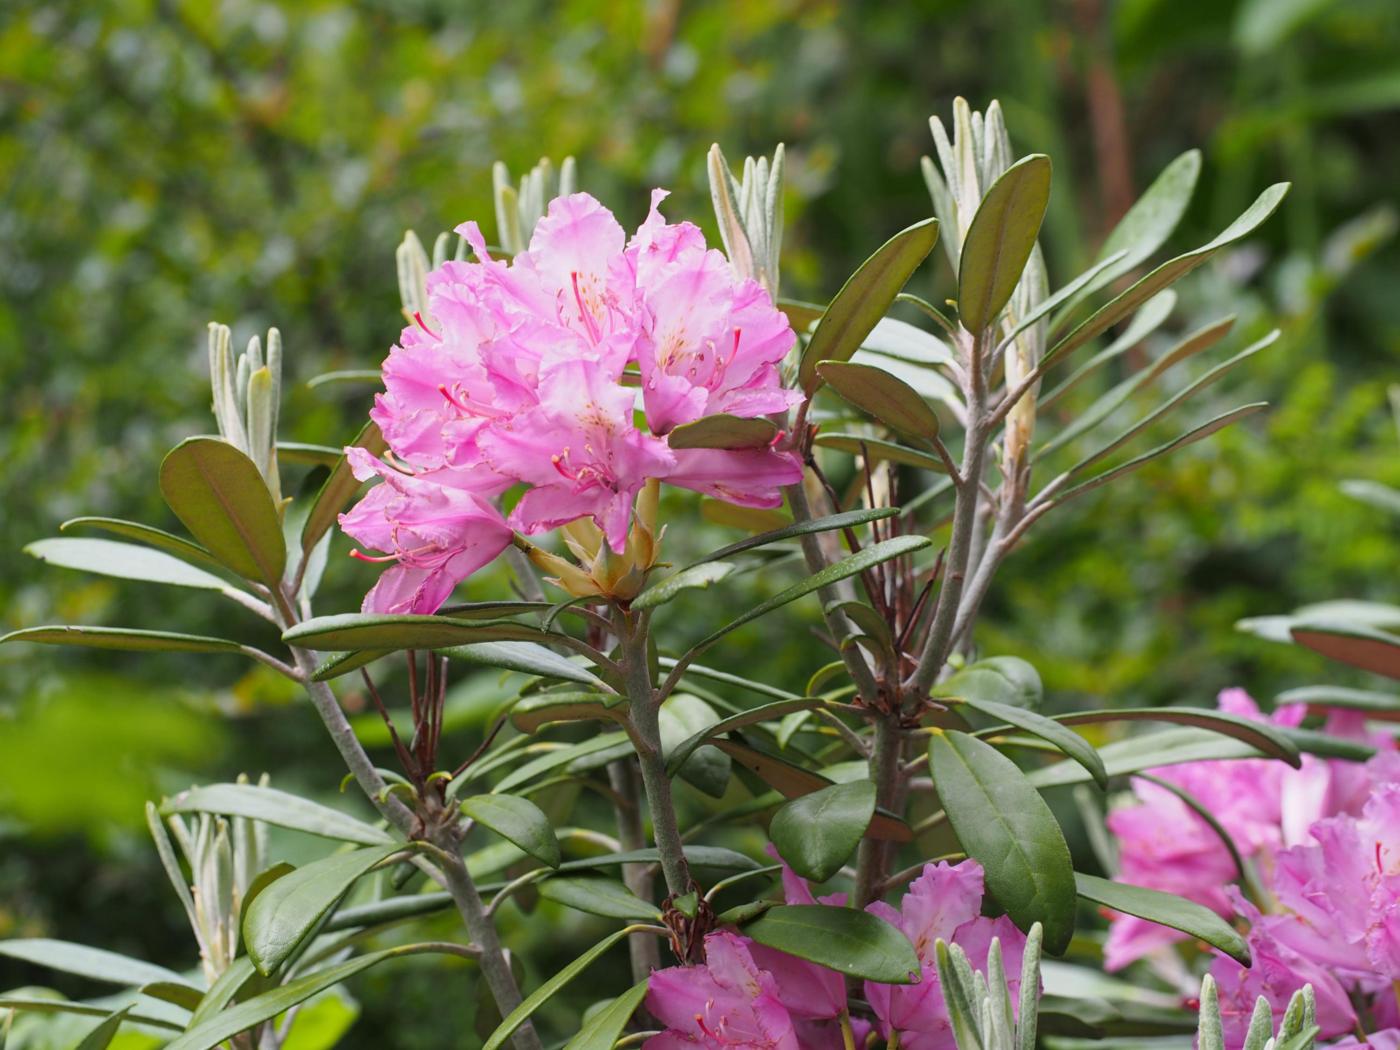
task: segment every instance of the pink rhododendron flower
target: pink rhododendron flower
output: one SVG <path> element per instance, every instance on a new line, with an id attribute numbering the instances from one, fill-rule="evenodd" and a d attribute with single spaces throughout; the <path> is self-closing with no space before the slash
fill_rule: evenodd
<path id="1" fill-rule="evenodd" d="M 954 866 L 946 863 L 925 865 L 924 873 L 911 884 L 898 910 L 880 901 L 869 904 L 866 910 L 894 924 L 908 936 L 922 965 L 919 983 L 911 985 L 864 984 L 866 997 L 879 1020 L 880 1033 L 886 1037 L 897 1030 L 902 1050 L 955 1050 L 956 1045 L 936 968 L 935 945 L 938 939 L 961 946 L 974 969 L 985 971 L 993 936 L 999 939 L 1013 1004 L 1019 1001 L 1020 972 L 1026 940 L 1023 934 L 1005 917 L 990 919 L 980 916 L 984 887 L 984 871 L 976 861 L 968 860 Z"/>
<path id="2" fill-rule="evenodd" d="M 417 316 L 383 364 L 384 388 L 371 412 L 400 469 L 356 467 L 393 481 L 394 496 L 374 490 L 341 521 L 352 537 L 400 562 L 366 598 L 366 611 L 435 612 L 459 581 L 499 553 L 511 538 L 485 501 L 522 486 L 508 526 L 531 535 L 589 516 L 614 552 L 623 553 L 638 491 L 652 477 L 746 506 L 775 507 L 781 503 L 781 487 L 801 481 L 802 465 L 794 454 L 774 448 L 671 451 L 664 437 L 676 426 L 718 413 L 752 417 L 786 412 L 801 396 L 781 385 L 777 366 L 796 341 L 787 320 L 757 283 L 737 275 L 720 252 L 706 249 L 702 233 L 690 223 L 667 224 L 658 209 L 665 192 L 657 190 L 647 219 L 630 241 L 612 214 L 586 193 L 555 199 L 535 229 L 528 249 L 509 263 L 491 259 L 474 222 L 457 228 L 474 250 L 476 262 L 449 261 L 427 276 L 428 316 Z"/>

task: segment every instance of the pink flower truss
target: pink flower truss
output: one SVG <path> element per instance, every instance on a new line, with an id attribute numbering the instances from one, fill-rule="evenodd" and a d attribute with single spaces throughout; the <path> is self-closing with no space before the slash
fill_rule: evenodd
<path id="1" fill-rule="evenodd" d="M 720 412 L 749 418 L 786 411 L 801 395 L 781 386 L 777 366 L 796 341 L 786 319 L 756 282 L 740 278 L 691 223 L 667 224 L 658 210 L 665 193 L 657 190 L 648 217 L 630 241 L 611 213 L 586 193 L 555 199 L 534 232 L 528 249 L 509 263 L 491 259 L 474 222 L 457 228 L 475 250 L 476 262 L 448 262 L 427 276 L 429 317 L 418 316 L 383 363 L 384 388 L 370 413 L 392 451 L 392 467 L 356 462 L 357 476 L 381 475 L 386 481 L 340 520 L 351 537 L 399 562 L 365 600 L 365 611 L 433 613 L 457 583 L 505 549 L 513 530 L 535 534 L 586 516 L 593 518 L 614 551 L 623 552 L 638 491 L 652 477 L 747 506 L 777 507 L 781 487 L 801 480 L 801 464 L 794 454 L 771 447 L 737 450 L 670 450 L 665 437 L 675 427 Z M 506 520 L 490 502 L 512 488 L 523 490 Z"/>

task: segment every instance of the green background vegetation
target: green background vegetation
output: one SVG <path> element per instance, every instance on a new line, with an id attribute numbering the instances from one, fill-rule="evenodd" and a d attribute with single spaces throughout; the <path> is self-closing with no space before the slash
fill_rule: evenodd
<path id="1" fill-rule="evenodd" d="M 1400 255 L 1391 236 L 1400 170 L 1400 7 L 1391 0 L 994 0 L 880 3 L 641 0 L 186 3 L 179 0 L 11 1 L 0 20 L 0 627 L 86 621 L 266 638 L 239 613 L 198 592 L 170 592 L 43 567 L 19 549 L 85 512 L 173 525 L 154 488 L 159 457 L 183 435 L 208 431 L 204 323 L 231 323 L 237 343 L 275 323 L 289 348 L 285 438 L 335 444 L 352 436 L 367 406 L 367 387 L 304 387 L 317 372 L 376 366 L 400 329 L 392 250 L 406 227 L 426 236 L 472 217 L 491 230 L 489 163 L 502 158 L 518 173 L 545 152 L 578 157 L 582 184 L 634 226 L 654 185 L 673 189 L 668 215 L 696 220 L 712 235 L 703 152 L 719 140 L 731 158 L 788 144 L 784 293 L 821 300 L 888 234 L 931 213 L 917 159 L 933 149 L 925 121 L 962 93 L 978 106 L 1000 97 L 1017 148 L 1053 156 L 1056 185 L 1043 240 L 1056 286 L 1090 263 L 1104 233 L 1168 160 L 1194 145 L 1206 152 L 1201 188 L 1173 246 L 1202 244 L 1271 181 L 1293 180 L 1293 194 L 1262 236 L 1190 278 L 1170 334 L 1228 313 L 1240 315 L 1234 346 L 1279 325 L 1285 338 L 1225 382 L 1200 409 L 1269 399 L 1273 410 L 1049 518 L 1010 561 L 989 602 L 979 637 L 984 652 L 1020 654 L 1040 667 L 1053 705 L 1206 702 L 1224 685 L 1243 684 L 1262 699 L 1321 674 L 1318 657 L 1233 632 L 1233 621 L 1332 596 L 1394 598 L 1394 520 L 1339 494 L 1338 479 L 1400 480 L 1386 392 L 1400 351 Z M 0 649 L 0 935 L 65 936 L 181 967 L 191 962 L 188 937 L 140 826 L 143 800 L 191 783 L 268 770 L 277 786 L 329 797 L 341 775 L 311 711 L 279 680 L 231 660 L 11 648 Z M 475 1008 L 408 963 L 356 985 L 365 1009 L 353 1045 L 446 1046 Z M 738 636 L 724 654 L 730 668 L 798 688 L 818 662 L 806 631 L 778 618 Z M 464 680 L 454 701 L 463 753 L 500 690 L 491 674 Z M 342 542 L 319 607 L 353 609 L 373 573 L 344 559 Z M 559 932 L 511 915 L 533 964 L 546 967 Z M 917 280 L 932 298 L 947 296 L 946 271 L 933 264 Z M 681 539 L 694 503 L 671 503 L 672 540 Z M 0 988 L 41 976 L 3 963 Z M 499 591 L 503 580 L 484 576 L 472 591 Z M 704 595 L 676 608 L 706 616 Z"/>

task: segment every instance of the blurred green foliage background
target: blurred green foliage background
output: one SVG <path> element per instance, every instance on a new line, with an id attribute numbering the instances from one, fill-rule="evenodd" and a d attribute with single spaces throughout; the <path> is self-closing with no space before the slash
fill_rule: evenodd
<path id="1" fill-rule="evenodd" d="M 1222 685 L 1243 684 L 1264 699 L 1321 671 L 1313 656 L 1232 632 L 1233 621 L 1332 596 L 1394 598 L 1395 537 L 1386 517 L 1337 493 L 1346 476 L 1400 482 L 1385 389 L 1400 354 L 1400 253 L 1392 237 L 1400 164 L 1400 5 L 1387 0 L 935 0 L 886 4 L 804 0 L 618 0 L 194 2 L 179 0 L 8 0 L 0 19 L 0 627 L 56 622 L 116 623 L 268 638 L 200 592 L 169 592 L 47 568 L 19 551 L 85 512 L 173 525 L 154 488 L 159 457 L 185 434 L 210 431 L 203 327 L 211 318 L 233 324 L 237 343 L 275 323 L 289 347 L 285 438 L 339 445 L 359 428 L 369 390 L 297 383 L 327 369 L 375 367 L 400 329 L 392 250 L 406 227 L 428 236 L 470 217 L 491 228 L 489 164 L 501 158 L 518 173 L 543 154 L 578 157 L 583 185 L 635 225 L 653 185 L 673 189 L 668 215 L 696 220 L 712 234 L 703 151 L 718 140 L 731 158 L 788 144 L 786 294 L 821 300 L 888 234 L 931 213 L 917 158 L 932 149 L 926 121 L 962 93 L 978 107 L 998 96 L 1019 150 L 1051 153 L 1057 181 L 1043 240 L 1055 285 L 1079 273 L 1117 217 L 1172 157 L 1195 145 L 1206 151 L 1201 189 L 1174 246 L 1202 244 L 1273 180 L 1293 180 L 1293 193 L 1262 237 L 1191 278 L 1169 333 L 1237 312 L 1237 345 L 1278 324 L 1284 340 L 1222 385 L 1217 405 L 1267 398 L 1274 410 L 1051 517 L 1011 560 L 988 605 L 981 646 L 1033 660 L 1056 704 L 1206 702 Z M 331 796 L 340 774 L 310 710 L 278 680 L 232 661 L 0 648 L 0 934 L 75 938 L 178 966 L 191 962 L 188 941 L 141 828 L 143 800 L 190 783 L 268 769 L 279 787 Z M 473 1004 L 432 994 L 407 966 L 369 983 L 354 1044 L 449 1045 L 442 1027 L 468 1024 Z M 773 622 L 742 637 L 725 657 L 735 669 L 798 687 L 814 666 L 809 636 Z M 337 559 L 321 609 L 354 608 L 372 573 Z M 490 675 L 462 683 L 462 747 L 496 690 Z M 947 295 L 947 273 L 929 265 L 920 292 Z M 4 964 L 0 987 L 40 976 Z M 674 536 L 694 504 L 673 504 Z"/>

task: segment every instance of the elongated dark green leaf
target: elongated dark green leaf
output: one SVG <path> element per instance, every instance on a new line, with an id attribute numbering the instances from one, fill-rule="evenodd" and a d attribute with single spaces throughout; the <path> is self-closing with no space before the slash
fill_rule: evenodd
<path id="1" fill-rule="evenodd" d="M 187 1028 L 192 1029 L 202 1024 L 225 1008 L 256 975 L 256 968 L 251 959 L 244 955 L 236 957 L 211 986 L 192 1015 Z"/>
<path id="2" fill-rule="evenodd" d="M 876 565 L 927 547 L 932 542 L 925 536 L 899 536 L 865 547 L 860 551 L 844 558 L 759 604 L 708 636 L 692 648 L 691 653 L 697 655 L 737 628 L 818 589 L 858 574 Z"/>
<path id="3" fill-rule="evenodd" d="M 539 894 L 545 898 L 586 913 L 617 919 L 659 921 L 661 916 L 658 907 L 634 895 L 620 880 L 598 876 L 568 876 L 547 879 L 538 884 Z"/>
<path id="4" fill-rule="evenodd" d="M 938 220 L 930 218 L 905 229 L 886 242 L 851 275 L 823 314 L 801 358 L 798 379 L 804 391 L 810 395 L 822 383 L 815 366 L 821 361 L 846 361 L 856 352 L 894 301 L 895 297 L 932 249 L 938 238 Z"/>
<path id="5" fill-rule="evenodd" d="M 355 369 L 353 370 L 339 370 L 320 374 L 307 381 L 308 388 L 315 388 L 323 385 L 347 383 L 377 383 L 381 381 L 382 375 L 381 371 L 376 369 Z"/>
<path id="6" fill-rule="evenodd" d="M 243 917 L 242 932 L 247 951 L 261 974 L 268 975 L 275 971 L 315 929 L 320 922 L 359 877 L 406 847 L 391 845 L 366 848 L 335 854 L 303 866 L 268 885 L 251 903 Z"/>
<path id="7" fill-rule="evenodd" d="M 1074 876 L 1068 848 L 1057 821 L 1039 794 L 1018 767 L 989 744 L 963 733 L 948 730 L 930 738 L 929 757 L 934 784 L 964 851 L 984 867 L 987 889 L 1019 927 L 1026 930 L 1036 921 L 1043 923 L 1047 951 L 1062 953 L 1072 937 L 1075 906 Z"/>
<path id="8" fill-rule="evenodd" d="M 890 462 L 918 467 L 947 474 L 946 467 L 941 459 L 931 454 L 881 439 L 848 433 L 819 433 L 814 440 L 815 445 L 865 457 L 872 462 Z"/>
<path id="9" fill-rule="evenodd" d="M 0 940 L 0 955 L 31 964 L 98 981 L 132 987 L 161 982 L 191 987 L 185 978 L 169 969 L 112 952 L 66 941 L 44 938 L 16 938 Z"/>
<path id="10" fill-rule="evenodd" d="M 874 365 L 851 362 L 822 361 L 818 363 L 817 369 L 822 378 L 845 400 L 900 433 L 929 443 L 938 435 L 939 424 L 937 417 L 924 399 L 902 379 Z"/>
<path id="11" fill-rule="evenodd" d="M 53 1013 L 105 1018 L 111 1015 L 109 1006 L 41 996 L 13 994 L 0 994 L 0 1011 L 18 1011 L 40 1013 Z M 169 1018 L 147 1013 L 128 1012 L 125 1017 L 132 1022 L 179 1032 L 181 1026 Z"/>
<path id="12" fill-rule="evenodd" d="M 534 733 L 545 726 L 561 722 L 592 720 L 603 720 L 626 724 L 627 720 L 626 699 L 620 695 L 583 692 L 537 694 L 524 698 L 510 710 L 511 723 L 521 732 Z"/>
<path id="13" fill-rule="evenodd" d="M 1320 685 L 1291 689 L 1279 694 L 1275 699 L 1276 706 L 1303 703 L 1315 708 L 1340 708 L 1365 711 L 1376 717 L 1383 717 L 1388 714 L 1400 712 L 1400 696 L 1381 692 L 1328 685 Z"/>
<path id="14" fill-rule="evenodd" d="M 747 418 L 721 413 L 678 426 L 668 434 L 667 443 L 672 449 L 722 449 L 727 450 L 761 448 L 769 446 L 779 431 L 773 422 L 763 417 Z"/>
<path id="15" fill-rule="evenodd" d="M 544 1004 L 615 944 L 634 930 L 631 926 L 607 936 L 571 962 L 532 993 L 514 1010 L 502 1022 L 484 1044 L 482 1050 L 499 1050 L 516 1030 Z"/>
<path id="16" fill-rule="evenodd" d="M 602 734 L 577 744 L 565 746 L 548 752 L 523 764 L 502 779 L 492 790 L 496 793 L 506 793 L 530 782 L 540 776 L 595 753 L 607 750 L 628 741 L 627 733 L 623 732 Z M 464 779 L 472 779 L 479 771 L 473 766 L 464 775 Z"/>
<path id="17" fill-rule="evenodd" d="M 886 507 L 845 512 L 809 521 L 796 523 L 752 536 L 720 549 L 693 563 L 687 568 L 723 559 L 742 552 L 807 534 L 851 528 L 877 520 L 881 520 L 899 514 L 899 508 Z"/>
<path id="18" fill-rule="evenodd" d="M 109 540 L 65 537 L 37 541 L 24 547 L 25 553 L 52 565 L 119 578 L 194 588 L 225 591 L 234 589 L 227 581 L 185 561 L 149 547 Z"/>
<path id="19" fill-rule="evenodd" d="M 337 518 L 358 491 L 362 483 L 354 478 L 348 459 L 342 455 L 317 494 L 303 526 L 301 540 L 303 552 L 310 552 L 331 527 L 335 525 Z M 380 456 L 387 448 L 387 444 L 375 422 L 367 422 L 351 443 L 351 447 L 364 447 L 371 455 Z"/>
<path id="20" fill-rule="evenodd" d="M 1140 308 L 1121 333 L 1107 346 L 1077 368 L 1063 382 L 1039 397 L 1039 405 L 1043 408 L 1050 407 L 1082 381 L 1107 364 L 1136 347 L 1161 326 L 1174 310 L 1178 297 L 1175 291 L 1168 289 L 1155 296 Z"/>
<path id="21" fill-rule="evenodd" d="M 850 908 L 825 905 L 774 906 L 742 928 L 744 934 L 758 943 L 858 978 L 892 984 L 910 984 L 919 977 L 920 965 L 912 944 L 898 928 L 872 914 Z"/>
<path id="22" fill-rule="evenodd" d="M 434 950 L 430 945 L 408 945 L 372 952 L 313 972 L 279 987 L 247 999 L 200 1022 L 168 1044 L 165 1050 L 212 1050 L 233 1036 L 281 1014 L 292 1007 L 388 959 Z"/>
<path id="23" fill-rule="evenodd" d="M 1236 422 L 1269 407 L 1266 402 L 1245 405 L 1220 415 L 1170 441 L 1124 463 L 1065 490 L 1056 497 L 1058 501 L 1064 501 L 1088 492 L 1139 469 L 1155 459 L 1201 440 Z"/>
<path id="24" fill-rule="evenodd" d="M 1319 623 L 1295 625 L 1291 630 L 1291 636 L 1299 644 L 1330 658 L 1367 671 L 1394 679 L 1400 679 L 1400 637 L 1386 632 L 1354 624 L 1336 624 Z"/>
<path id="25" fill-rule="evenodd" d="M 1246 211 L 1210 242 L 1192 251 L 1176 257 L 1159 266 L 1117 297 L 1099 309 L 1047 352 L 1045 360 L 1067 353 L 1100 334 L 1134 311 L 1143 303 L 1214 256 L 1217 252 L 1252 233 L 1273 213 L 1287 192 L 1289 184 L 1281 183 L 1267 188 Z"/>
<path id="26" fill-rule="evenodd" d="M 631 604 L 632 609 L 648 609 L 667 603 L 687 589 L 706 589 L 727 577 L 734 568 L 733 564 L 717 561 L 710 561 L 687 568 L 675 573 L 644 591 Z"/>
<path id="27" fill-rule="evenodd" d="M 592 1014 L 579 1032 L 564 1046 L 563 1050 L 611 1050 L 622 1034 L 627 1024 L 645 997 L 648 987 L 648 980 L 643 980 L 610 1002 L 608 1006 Z"/>
<path id="28" fill-rule="evenodd" d="M 1068 725 L 1074 725 L 1121 721 L 1157 721 L 1198 727 L 1243 741 L 1261 753 L 1284 761 L 1296 768 L 1301 763 L 1299 749 L 1284 733 L 1271 724 L 1218 711 L 1181 707 L 1128 708 L 1089 712 L 1080 712 L 1057 716 L 1055 721 Z"/>
<path id="29" fill-rule="evenodd" d="M 1102 761 L 1093 747 L 1079 735 L 1064 727 L 1062 723 L 1020 707 L 972 697 L 963 700 L 968 706 L 1046 740 L 1086 769 L 1101 789 L 1108 790 L 1108 777 Z"/>
<path id="30" fill-rule="evenodd" d="M 795 711 L 805 711 L 823 705 L 825 701 L 815 698 L 795 698 L 768 704 L 729 716 L 700 730 L 671 751 L 667 763 L 667 774 L 674 776 L 680 766 L 694 750 L 713 738 L 736 729 L 781 717 Z"/>
<path id="31" fill-rule="evenodd" d="M 191 564 L 209 567 L 222 568 L 221 563 L 202 547 L 184 538 L 154 527 L 135 522 L 103 517 L 80 517 L 66 521 L 60 525 L 60 532 L 66 533 L 76 529 L 89 529 L 103 531 L 132 539 L 161 550 Z"/>
<path id="32" fill-rule="evenodd" d="M 85 1035 L 73 1050 L 106 1050 L 116 1036 L 121 1026 L 127 1019 L 132 1008 L 127 1006 L 112 1013 Z"/>
<path id="33" fill-rule="evenodd" d="M 441 650 L 442 655 L 470 665 L 499 668 L 547 678 L 601 687 L 605 684 L 586 668 L 535 642 L 523 641 L 491 641 L 451 647 Z"/>
<path id="34" fill-rule="evenodd" d="M 386 831 L 332 808 L 276 789 L 248 784 L 226 783 L 194 787 L 165 800 L 159 810 L 165 816 L 177 813 L 208 813 L 242 817 L 335 840 L 365 845 L 388 845 L 394 841 Z"/>
<path id="35" fill-rule="evenodd" d="M 836 874 L 855 850 L 874 815 L 876 803 L 875 785 L 869 779 L 831 786 L 788 802 L 775 813 L 769 828 L 769 836 L 783 859 L 802 877 L 818 882 L 824 882 Z"/>
<path id="36" fill-rule="evenodd" d="M 17 641 L 130 651 L 232 652 L 239 653 L 245 651 L 239 644 L 225 639 L 138 629 L 71 625 L 52 625 L 22 629 L 0 637 L 0 644 Z"/>
<path id="37" fill-rule="evenodd" d="M 1045 298 L 1021 316 L 1017 316 L 1015 327 L 1001 339 L 1003 343 L 1007 343 L 1055 310 L 1063 303 L 1075 297 L 1083 290 L 1087 288 L 1106 271 L 1125 257 L 1127 252 L 1117 251 L 1106 256 L 1051 295 Z"/>
<path id="38" fill-rule="evenodd" d="M 142 995 L 167 1002 L 192 1012 L 204 998 L 205 992 L 190 985 L 162 981 L 149 983 L 141 986 L 140 991 Z"/>
<path id="39" fill-rule="evenodd" d="M 690 866 L 733 871 L 755 871 L 761 866 L 749 857 L 727 848 L 689 845 L 684 848 L 684 854 Z M 620 866 L 625 864 L 644 863 L 649 864 L 658 862 L 659 854 L 655 848 L 646 848 L 638 850 L 605 854 L 563 862 L 558 869 L 560 873 Z"/>
<path id="40" fill-rule="evenodd" d="M 393 650 L 362 650 L 346 652 L 334 652 L 319 663 L 312 675 L 313 681 L 328 681 L 360 669 L 390 654 Z"/>
<path id="41" fill-rule="evenodd" d="M 1049 201 L 1052 167 L 1049 157 L 1037 153 L 1022 159 L 1006 170 L 986 192 L 969 226 L 962 247 L 958 271 L 958 301 L 960 318 L 966 330 L 976 333 L 994 322 L 1013 294 L 1033 250 Z"/>
<path id="42" fill-rule="evenodd" d="M 291 628 L 282 637 L 288 644 L 319 651 L 367 649 L 383 650 L 406 649 L 439 649 L 480 642 L 503 641 L 529 641 L 547 638 L 547 634 L 536 627 L 512 621 L 484 621 L 441 616 L 366 614 L 354 613 L 313 618 Z"/>
<path id="43" fill-rule="evenodd" d="M 1099 905 L 1179 930 L 1208 943 L 1229 955 L 1245 966 L 1250 965 L 1250 952 L 1242 935 L 1209 908 L 1175 895 L 1075 872 L 1074 878 L 1078 895 Z"/>
<path id="44" fill-rule="evenodd" d="M 712 706 L 700 698 L 682 693 L 677 693 L 668 698 L 659 713 L 660 734 L 663 760 L 669 757 L 670 752 L 695 734 L 719 722 L 719 717 Z M 731 761 L 728 755 L 712 747 L 697 748 L 679 767 L 678 775 L 702 791 L 716 798 L 722 798 L 726 792 L 731 771 Z"/>
<path id="45" fill-rule="evenodd" d="M 222 440 L 205 437 L 189 438 L 167 454 L 160 468 L 159 484 L 166 502 L 189 531 L 219 561 L 242 576 L 274 587 L 279 586 L 287 558 L 280 516 L 258 468 L 244 453 Z"/>
<path id="46" fill-rule="evenodd" d="M 1126 775 L 1159 766 L 1167 766 L 1189 762 L 1266 757 L 1258 749 L 1240 740 L 1196 727 L 1183 727 L 1159 732 L 1140 735 L 1099 747 L 1098 752 L 1110 777 Z M 1088 772 L 1070 759 L 1028 773 L 1027 779 L 1038 789 L 1085 782 L 1090 779 Z"/>
<path id="47" fill-rule="evenodd" d="M 551 867 L 558 867 L 561 861 L 560 847 L 548 818 L 535 804 L 523 798 L 502 794 L 488 794 L 467 797 L 459 800 L 460 809 L 468 817 L 497 833 L 531 856 Z"/>
<path id="48" fill-rule="evenodd" d="M 1035 667 L 1025 660 L 1011 656 L 995 656 L 978 661 L 960 670 L 935 687 L 935 695 L 1006 704 L 1030 710 L 1040 709 L 1043 698 L 1043 687 L 1041 679 Z"/>

